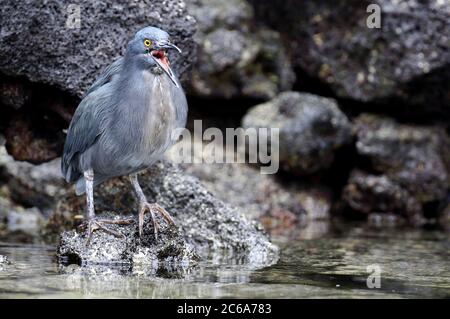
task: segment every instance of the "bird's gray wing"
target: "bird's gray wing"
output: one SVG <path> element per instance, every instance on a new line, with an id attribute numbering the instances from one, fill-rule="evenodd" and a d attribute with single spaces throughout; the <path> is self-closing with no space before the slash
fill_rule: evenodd
<path id="1" fill-rule="evenodd" d="M 83 96 L 83 98 L 85 97 L 105 84 L 111 81 L 114 76 L 119 74 L 122 68 L 123 62 L 123 57 L 121 57 L 111 64 L 105 68 L 105 69 L 86 92 Z"/>
<path id="2" fill-rule="evenodd" d="M 87 92 L 77 108 L 70 124 L 68 131 L 61 161 L 61 167 L 63 175 L 67 182 L 74 182 L 82 176 L 83 172 L 80 171 L 79 164 L 79 156 L 94 144 L 99 136 L 102 134 L 102 124 L 105 117 L 105 113 L 110 110 L 111 96 L 114 91 L 112 83 L 113 79 L 119 75 L 122 65 L 122 59 L 120 59 L 108 66 Z"/>

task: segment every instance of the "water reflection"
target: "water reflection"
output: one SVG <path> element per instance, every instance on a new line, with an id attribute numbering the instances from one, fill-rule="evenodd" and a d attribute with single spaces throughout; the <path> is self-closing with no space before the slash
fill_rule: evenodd
<path id="1" fill-rule="evenodd" d="M 171 268 L 167 265 L 156 269 L 124 266 L 117 267 L 58 265 L 54 255 L 54 248 L 45 246 L 0 245 L 0 254 L 7 256 L 12 263 L 0 268 L 0 297 L 70 297 L 92 298 L 98 297 L 151 298 L 189 298 L 202 297 L 206 298 L 233 297 L 261 298 L 318 297 L 332 298 L 339 297 L 450 297 L 449 234 L 444 232 L 405 231 L 374 231 L 369 228 L 353 227 L 334 229 L 325 237 L 308 240 L 277 237 L 281 249 L 281 261 L 269 266 L 245 264 L 238 259 L 216 257 L 201 261 L 193 267 Z M 381 289 L 368 289 L 366 285 L 367 267 L 370 263 L 381 266 Z"/>

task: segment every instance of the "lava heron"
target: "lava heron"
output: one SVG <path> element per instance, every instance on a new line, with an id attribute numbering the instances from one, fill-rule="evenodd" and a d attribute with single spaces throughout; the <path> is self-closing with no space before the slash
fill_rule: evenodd
<path id="1" fill-rule="evenodd" d="M 124 237 L 119 233 L 111 230 L 104 224 L 129 224 L 131 220 L 114 220 L 100 219 L 95 216 L 93 190 L 95 186 L 113 177 L 128 175 L 139 202 L 139 236 L 143 233 L 144 213 L 150 212 L 156 238 L 158 233 L 158 225 L 154 215 L 158 213 L 169 223 L 174 224 L 173 219 L 166 210 L 156 203 L 148 202 L 138 182 L 137 173 L 147 168 L 160 158 L 165 151 L 178 140 L 180 129 L 185 126 L 187 114 L 187 101 L 178 79 L 170 67 L 166 50 L 173 49 L 181 53 L 180 49 L 170 42 L 169 33 L 154 27 L 146 27 L 137 32 L 128 44 L 125 56 L 108 66 L 87 91 L 75 112 L 68 130 L 62 158 L 62 172 L 67 182 L 76 184 L 76 195 L 86 193 L 87 203 L 87 221 L 89 241 L 94 230 L 99 229 L 119 237 Z"/>

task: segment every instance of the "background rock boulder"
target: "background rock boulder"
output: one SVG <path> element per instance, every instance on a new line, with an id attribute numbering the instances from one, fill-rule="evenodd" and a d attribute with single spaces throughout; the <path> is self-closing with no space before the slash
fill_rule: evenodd
<path id="1" fill-rule="evenodd" d="M 195 158 L 193 163 L 183 163 L 182 166 L 187 173 L 197 177 L 208 190 L 215 196 L 244 212 L 247 217 L 261 222 L 266 230 L 272 234 L 287 233 L 300 227 L 306 227 L 315 222 L 327 222 L 330 217 L 332 202 L 332 192 L 328 187 L 322 184 L 309 181 L 299 181 L 287 180 L 275 174 L 270 175 L 261 173 L 259 169 L 242 163 L 219 163 L 213 162 L 213 154 L 206 152 L 199 154 L 194 151 L 202 148 L 198 144 L 203 142 L 196 137 L 192 142 L 183 140 L 169 151 L 167 158 L 176 161 L 176 154 L 180 153 L 180 148 L 187 148 L 191 147 Z M 223 147 L 223 153 L 230 158 L 235 155 L 234 150 L 232 155 L 226 153 L 231 151 Z M 204 161 L 210 162 L 210 164 L 196 164 Z M 218 148 L 224 146 L 217 144 Z"/>
<path id="2" fill-rule="evenodd" d="M 396 97 L 405 103 L 418 105 L 422 111 L 440 110 L 447 114 L 449 105 L 448 84 L 450 77 L 450 30 L 448 23 L 450 16 L 450 2 L 437 0 L 423 1 L 366 0 L 362 1 L 347 0 L 338 2 L 326 1 L 287 0 L 267 1 L 250 0 L 256 10 L 256 16 L 269 26 L 281 32 L 287 39 L 294 57 L 294 64 L 300 67 L 309 75 L 322 81 L 331 87 L 338 96 L 363 101 L 375 101 L 389 97 Z M 381 10 L 381 28 L 367 28 L 367 19 L 372 12 L 366 12 L 370 4 L 378 5 Z"/>
<path id="3" fill-rule="evenodd" d="M 436 214 L 437 207 L 441 204 L 445 205 L 448 200 L 447 196 L 450 186 L 449 166 L 450 150 L 450 141 L 443 128 L 403 124 L 398 123 L 391 119 L 374 115 L 364 114 L 355 119 L 354 126 L 357 138 L 356 147 L 357 153 L 368 161 L 365 168 L 372 173 L 366 173 L 354 171 L 344 192 L 344 196 L 352 208 L 365 213 L 374 212 L 392 212 L 407 215 L 427 214 L 430 209 Z"/>
<path id="4" fill-rule="evenodd" d="M 284 92 L 271 101 L 256 106 L 249 110 L 242 121 L 243 128 L 279 128 L 279 153 L 280 165 L 285 170 L 300 175 L 314 173 L 320 170 L 328 168 L 332 163 L 336 149 L 352 141 L 351 126 L 349 120 L 339 109 L 335 100 L 306 93 L 292 92 Z"/>
<path id="5" fill-rule="evenodd" d="M 253 8 L 244 0 L 223 1 L 219 0 L 187 0 L 188 11 L 197 19 L 198 29 L 195 39 L 199 46 L 198 59 L 193 69 L 189 90 L 192 95 L 213 98 L 246 98 L 269 99 L 274 97 L 278 92 L 291 89 L 295 79 L 289 56 L 285 50 L 279 34 L 266 28 L 256 28 L 254 24 Z"/>

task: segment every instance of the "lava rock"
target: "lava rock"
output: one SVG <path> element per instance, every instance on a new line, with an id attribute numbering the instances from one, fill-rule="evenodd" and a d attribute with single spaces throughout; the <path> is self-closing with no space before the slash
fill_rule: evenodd
<path id="1" fill-rule="evenodd" d="M 449 164 L 450 144 L 449 139 L 443 128 L 400 124 L 391 119 L 374 115 L 362 114 L 354 120 L 354 127 L 357 138 L 356 150 L 367 162 L 365 168 L 371 172 L 353 171 L 344 192 L 344 197 L 350 207 L 357 211 L 365 213 L 378 212 L 392 213 L 407 216 L 409 220 L 417 221 L 425 216 L 427 205 L 436 205 L 447 202 L 447 193 L 450 187 Z"/>
<path id="2" fill-rule="evenodd" d="M 19 109 L 29 100 L 31 91 L 29 87 L 24 83 L 19 81 L 18 79 L 8 81 L 0 80 L 0 104 L 10 107 L 14 109 Z"/>
<path id="3" fill-rule="evenodd" d="M 449 104 L 448 85 L 450 77 L 450 2 L 437 0 L 423 1 L 366 0 L 362 1 L 345 0 L 337 2 L 325 1 L 287 0 L 266 1 L 250 0 L 254 7 L 258 21 L 263 21 L 269 26 L 279 31 L 289 39 L 294 58 L 294 64 L 301 67 L 309 75 L 330 85 L 338 96 L 363 101 L 374 101 L 388 97 L 396 97 L 407 103 L 420 105 L 422 110 L 439 107 L 447 113 Z M 372 12 L 368 12 L 368 5 L 376 5 L 381 11 L 381 28 L 371 28 L 367 27 L 367 21 Z"/>
<path id="4" fill-rule="evenodd" d="M 295 80 L 295 76 L 289 58 L 278 33 L 266 28 L 255 28 L 254 23 L 253 8 L 244 0 L 223 1 L 219 0 L 187 0 L 188 11 L 196 18 L 198 25 L 198 31 L 194 37 L 199 46 L 198 59 L 194 67 L 190 84 L 189 92 L 196 96 L 205 97 L 232 98 L 248 98 L 269 99 L 274 97 L 278 92 L 291 89 Z"/>
<path id="5" fill-rule="evenodd" d="M 300 175 L 313 173 L 327 168 L 333 163 L 335 150 L 352 140 L 351 127 L 349 120 L 339 109 L 335 100 L 305 93 L 291 92 L 284 92 L 271 101 L 252 107 L 242 120 L 243 128 L 279 128 L 279 156 L 281 167 L 285 170 Z"/>
<path id="6" fill-rule="evenodd" d="M 438 221 L 440 225 L 442 225 L 443 226 L 445 230 L 450 231 L 450 197 L 446 206 L 445 208 L 444 208 Z"/>
<path id="7" fill-rule="evenodd" d="M 19 207 L 15 210 L 8 211 L 6 218 L 7 222 L 7 228 L 9 233 L 15 233 L 15 236 L 20 235 L 24 235 L 28 238 L 36 238 L 39 234 L 43 224 L 44 219 L 39 209 L 34 207 L 25 209 Z"/>
<path id="8" fill-rule="evenodd" d="M 355 119 L 355 128 L 357 139 L 356 147 L 359 154 L 369 159 L 374 170 L 384 174 L 410 192 L 421 203 L 442 199 L 446 196 L 450 183 L 449 167 L 450 149 L 450 141 L 444 128 L 400 124 L 391 119 L 367 114 L 363 114 Z"/>
<path id="9" fill-rule="evenodd" d="M 39 236 L 40 236 L 41 230 L 45 222 L 44 216 L 38 208 L 34 207 L 28 208 L 18 205 L 11 200 L 7 189 L 1 186 L 0 191 L 0 241 L 36 242 Z"/>
<path id="10" fill-rule="evenodd" d="M 178 166 L 166 161 L 157 163 L 144 173 L 139 176 L 140 183 L 150 202 L 157 202 L 169 212 L 175 220 L 184 239 L 203 258 L 219 252 L 228 251 L 227 256 L 233 256 L 250 263 L 265 263 L 276 260 L 278 255 L 278 248 L 269 242 L 258 223 L 250 221 L 234 208 L 215 197 L 201 184 L 197 178 L 185 173 Z M 127 178 L 113 179 L 96 188 L 95 197 L 96 210 L 98 213 L 112 210 L 128 214 L 136 205 L 131 186 Z M 54 214 L 61 215 L 68 212 L 81 214 L 84 210 L 85 201 L 83 197 L 68 197 L 60 201 Z"/>
<path id="11" fill-rule="evenodd" d="M 44 136 L 38 134 L 37 129 L 33 127 L 34 118 L 30 117 L 23 113 L 19 113 L 11 118 L 8 126 L 5 131 L 5 135 L 6 141 L 5 145 L 8 151 L 16 160 L 23 161 L 28 161 L 32 163 L 40 163 L 54 159 L 61 153 L 63 146 L 64 139 L 61 131 L 53 136 L 48 135 Z"/>
<path id="12" fill-rule="evenodd" d="M 171 60 L 175 72 L 183 76 L 196 55 L 196 47 L 192 37 L 195 31 L 195 20 L 186 13 L 184 1 L 178 0 L 159 1 L 143 0 L 119 3 L 111 0 L 96 2 L 84 0 L 74 2 L 69 0 L 55 0 L 37 3 L 32 0 L 2 3 L 0 10 L 1 29 L 0 34 L 0 72 L 10 76 L 23 76 L 33 82 L 46 83 L 70 94 L 80 97 L 100 72 L 104 68 L 125 52 L 126 45 L 135 32 L 143 27 L 151 25 L 159 27 L 171 34 L 173 41 L 183 50 L 183 54 L 174 54 Z"/>
<path id="13" fill-rule="evenodd" d="M 55 204 L 58 198 L 66 194 L 68 187 L 61 175 L 60 162 L 59 158 L 43 164 L 35 165 L 27 162 L 15 161 L 6 151 L 4 147 L 0 147 L 0 176 L 2 180 L 1 184 L 7 185 L 10 198 L 15 202 L 21 205 L 29 207 L 37 207 L 43 210 L 52 208 Z"/>
<path id="14" fill-rule="evenodd" d="M 412 215 L 421 213 L 421 205 L 409 192 L 383 174 L 380 176 L 372 175 L 355 169 L 351 174 L 347 185 L 344 190 L 343 194 L 344 198 L 352 209 L 364 213 L 369 214 L 375 212 L 383 212 L 397 214 L 405 214 Z"/>
<path id="15" fill-rule="evenodd" d="M 87 230 L 79 232 L 74 230 L 62 232 L 58 249 L 58 257 L 62 263 L 93 264 L 115 264 L 152 265 L 152 268 L 158 268 L 159 264 L 188 265 L 197 261 L 198 257 L 191 248 L 185 241 L 179 231 L 173 227 L 169 226 L 158 218 L 160 226 L 157 239 L 154 235 L 153 225 L 149 214 L 145 217 L 143 238 L 139 237 L 137 218 L 132 216 L 119 216 L 113 213 L 103 213 L 99 218 L 113 220 L 119 218 L 126 218 L 132 222 L 128 225 L 107 225 L 108 229 L 122 234 L 125 238 L 119 238 L 105 232 L 98 230 L 94 232 L 89 240 Z"/>
<path id="16" fill-rule="evenodd" d="M 190 163 L 183 163 L 182 165 L 186 172 L 197 177 L 202 183 L 213 195 L 245 212 L 246 216 L 254 220 L 259 220 L 270 233 L 286 233 L 316 221 L 329 220 L 331 205 L 331 190 L 324 186 L 316 183 L 286 181 L 275 175 L 261 174 L 258 168 L 238 163 L 217 163 L 213 161 L 213 154 L 206 152 L 200 153 L 194 151 L 201 149 L 201 141 L 196 138 L 191 141 L 182 140 L 168 152 L 167 157 L 173 161 L 177 160 L 177 155 L 181 152 L 180 148 L 191 149 L 196 158 Z M 210 163 L 207 165 L 196 165 L 203 161 Z M 223 155 L 230 151 L 223 147 Z M 235 157 L 234 153 L 227 158 Z M 217 148 L 222 148 L 222 145 L 217 145 Z"/>

